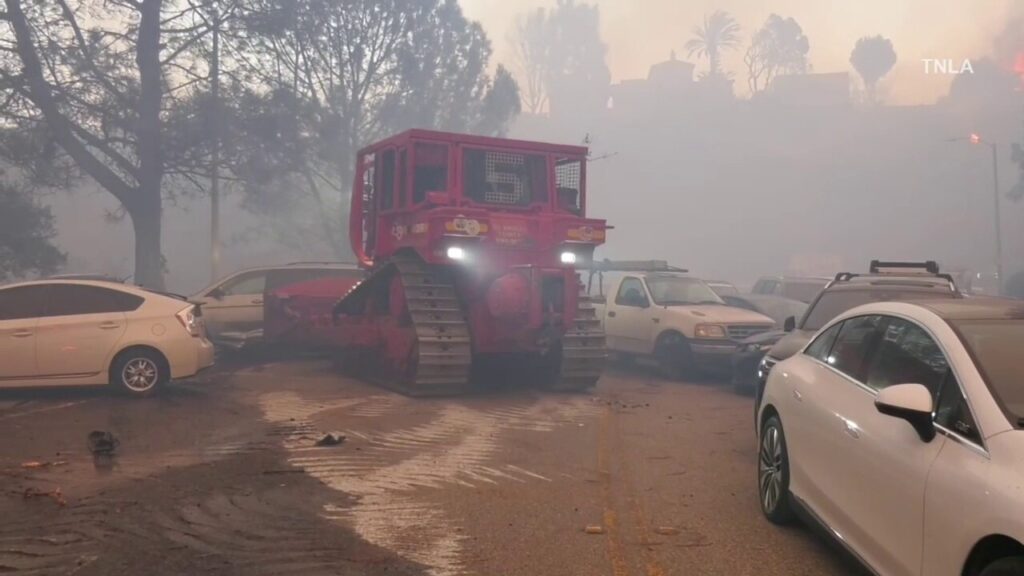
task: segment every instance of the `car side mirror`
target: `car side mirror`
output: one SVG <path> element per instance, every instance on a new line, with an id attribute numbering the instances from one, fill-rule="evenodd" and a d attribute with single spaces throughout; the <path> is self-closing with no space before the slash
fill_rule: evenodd
<path id="1" fill-rule="evenodd" d="M 927 388 L 920 384 L 900 384 L 887 387 L 881 390 L 875 400 L 876 409 L 882 414 L 905 420 L 912 425 L 924 442 L 931 442 L 936 434 L 932 414 L 933 398 Z"/>
<path id="2" fill-rule="evenodd" d="M 225 294 L 221 288 L 215 288 L 206 294 L 207 296 L 216 300 L 220 300 L 224 298 Z"/>
<path id="3" fill-rule="evenodd" d="M 783 330 L 786 332 L 791 332 L 795 329 L 796 325 L 796 320 L 794 316 L 788 316 L 784 321 Z"/>

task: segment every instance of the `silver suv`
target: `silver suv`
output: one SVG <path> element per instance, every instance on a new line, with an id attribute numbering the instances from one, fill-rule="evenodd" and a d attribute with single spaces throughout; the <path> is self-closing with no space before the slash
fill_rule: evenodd
<path id="1" fill-rule="evenodd" d="M 809 342 L 813 335 L 833 318 L 850 309 L 868 303 L 882 301 L 902 301 L 919 299 L 962 298 L 962 294 L 951 275 L 940 273 L 937 262 L 888 262 L 872 260 L 867 274 L 843 272 L 839 274 L 821 290 L 811 303 L 799 321 L 794 317 L 787 318 L 784 325 L 785 335 L 769 349 L 759 363 L 757 377 L 757 400 L 759 404 L 767 374 L 776 363 L 789 357 L 798 352 Z"/>

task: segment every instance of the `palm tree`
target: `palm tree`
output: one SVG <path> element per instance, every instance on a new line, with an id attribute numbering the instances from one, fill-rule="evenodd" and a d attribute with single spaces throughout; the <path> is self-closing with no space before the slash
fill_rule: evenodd
<path id="1" fill-rule="evenodd" d="M 709 62 L 709 69 L 708 76 L 716 76 L 720 74 L 720 55 L 724 50 L 735 48 L 739 43 L 740 26 L 731 15 L 723 11 L 716 11 L 709 16 L 705 16 L 703 26 L 694 27 L 693 32 L 694 37 L 685 44 L 689 56 L 707 57 Z"/>

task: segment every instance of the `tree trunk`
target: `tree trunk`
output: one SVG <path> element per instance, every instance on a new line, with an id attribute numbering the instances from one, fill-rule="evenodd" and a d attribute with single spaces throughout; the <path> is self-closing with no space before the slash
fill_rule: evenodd
<path id="1" fill-rule="evenodd" d="M 129 213 L 132 222 L 135 240 L 135 269 L 134 282 L 147 288 L 159 290 L 164 290 L 164 261 L 161 249 L 162 209 L 158 189 L 156 197 L 156 201 L 134 207 Z"/>
<path id="2" fill-rule="evenodd" d="M 137 134 L 139 159 L 138 198 L 129 209 L 136 235 L 135 276 L 137 282 L 154 289 L 164 289 L 163 258 L 161 248 L 161 230 L 162 202 L 161 187 L 164 169 L 161 145 L 161 128 L 162 82 L 160 56 L 160 23 L 162 0 L 143 0 L 140 5 L 140 19 L 136 57 L 140 80 L 139 116 L 137 126 Z"/>

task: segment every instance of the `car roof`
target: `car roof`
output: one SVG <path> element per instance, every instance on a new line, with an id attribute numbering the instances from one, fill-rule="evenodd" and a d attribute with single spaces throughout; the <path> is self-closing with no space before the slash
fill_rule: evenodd
<path id="1" fill-rule="evenodd" d="M 913 304 L 928 309 L 940 317 L 948 321 L 989 320 L 1024 320 L 1024 301 L 1006 298 L 988 297 L 978 297 L 976 298 L 913 301 Z"/>
<path id="2" fill-rule="evenodd" d="M 832 277 L 822 276 L 800 276 L 778 275 L 761 276 L 758 280 L 771 280 L 787 282 L 798 281 L 828 282 L 832 280 Z"/>
<path id="3" fill-rule="evenodd" d="M 12 288 L 37 286 L 56 285 L 72 285 L 91 286 L 110 289 L 118 291 L 130 293 L 138 296 L 147 297 L 157 296 L 174 299 L 174 297 L 162 292 L 150 290 L 143 287 L 131 285 L 119 282 L 94 280 L 54 279 L 44 279 L 42 280 L 29 281 L 0 286 L 0 290 L 4 290 Z"/>
<path id="4" fill-rule="evenodd" d="M 948 280 L 927 276 L 914 276 L 866 275 L 835 282 L 828 286 L 825 291 L 829 292 L 838 291 L 854 291 L 896 289 L 907 291 L 918 290 L 924 292 L 949 292 L 953 291 Z"/>

